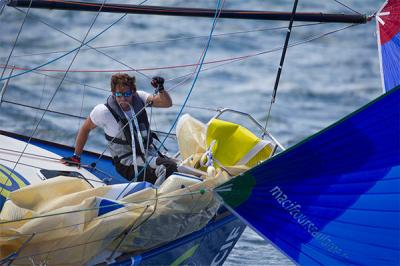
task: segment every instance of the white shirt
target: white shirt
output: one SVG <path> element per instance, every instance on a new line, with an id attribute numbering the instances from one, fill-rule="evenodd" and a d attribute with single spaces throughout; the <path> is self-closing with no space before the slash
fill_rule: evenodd
<path id="1" fill-rule="evenodd" d="M 94 107 L 89 116 L 92 122 L 98 127 L 102 128 L 106 134 L 112 137 L 120 137 L 124 132 L 120 132 L 120 128 L 117 121 L 105 105 L 106 104 L 99 104 Z M 156 166 L 155 161 L 157 152 L 151 147 L 149 151 L 148 156 L 154 157 L 150 162 L 150 167 L 155 168 Z M 152 95 L 144 91 L 137 91 L 138 97 L 146 104 L 148 97 Z M 138 164 L 143 166 L 144 162 L 141 158 L 137 158 Z"/>
<path id="2" fill-rule="evenodd" d="M 104 130 L 105 134 L 109 135 L 111 137 L 117 137 L 118 134 L 120 129 L 118 123 L 113 116 L 106 106 L 103 104 L 98 104 L 98 105 L 94 107 L 89 116 L 91 120 L 96 126 L 101 128 Z M 146 103 L 148 98 L 151 94 L 148 93 L 144 91 L 137 91 L 137 93 L 144 103 Z"/>

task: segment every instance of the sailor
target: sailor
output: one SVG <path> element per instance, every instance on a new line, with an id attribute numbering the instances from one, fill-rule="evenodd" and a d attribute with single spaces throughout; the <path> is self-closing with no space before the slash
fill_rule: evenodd
<path id="1" fill-rule="evenodd" d="M 85 121 L 78 133 L 75 144 L 75 152 L 73 156 L 61 159 L 63 163 L 70 166 L 80 166 L 80 157 L 89 135 L 90 131 L 97 127 L 102 128 L 109 146 L 108 146 L 113 159 L 113 163 L 118 173 L 128 180 L 141 181 L 145 174 L 145 180 L 154 183 L 161 174 L 164 178 L 176 170 L 176 163 L 171 159 L 167 158 L 157 151 L 153 143 L 154 138 L 158 138 L 155 134 L 151 132 L 148 117 L 145 108 L 147 106 L 159 107 L 164 108 L 172 106 L 172 100 L 169 94 L 164 88 L 164 80 L 161 76 L 152 78 L 151 84 L 156 90 L 154 95 L 136 89 L 135 77 L 127 74 L 114 74 L 111 78 L 111 94 L 108 98 L 105 104 L 100 104 L 94 107 L 89 116 Z M 142 169 L 146 163 L 146 160 L 150 160 L 145 171 Z M 157 176 L 155 170 L 157 168 Z"/>

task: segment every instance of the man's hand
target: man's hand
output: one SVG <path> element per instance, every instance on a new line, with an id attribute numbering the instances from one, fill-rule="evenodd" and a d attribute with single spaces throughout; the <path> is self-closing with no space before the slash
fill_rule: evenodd
<path id="1" fill-rule="evenodd" d="M 151 81 L 151 85 L 155 88 L 156 88 L 156 93 L 162 91 L 164 91 L 164 80 L 165 82 L 164 78 L 157 76 L 155 77 L 153 77 Z"/>
<path id="2" fill-rule="evenodd" d="M 75 154 L 73 156 L 69 157 L 65 157 L 60 160 L 64 165 L 71 166 L 78 166 L 76 167 L 80 168 L 81 162 L 80 157 Z"/>

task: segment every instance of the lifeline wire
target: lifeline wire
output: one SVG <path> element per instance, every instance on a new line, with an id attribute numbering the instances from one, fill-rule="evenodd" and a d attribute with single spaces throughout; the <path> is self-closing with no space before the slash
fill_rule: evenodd
<path id="1" fill-rule="evenodd" d="M 192 92 L 198 78 L 200 71 L 208 50 L 210 43 L 211 43 L 212 35 L 216 25 L 217 19 L 222 9 L 223 4 L 224 0 L 223 1 L 221 5 L 221 0 L 218 0 L 214 18 L 213 21 L 207 44 L 203 52 L 197 72 L 194 80 L 187 96 L 176 118 L 167 135 L 157 149 L 157 153 L 159 151 L 164 144 L 167 139 L 167 136 L 171 133 L 177 122 Z M 121 196 L 123 192 L 127 189 L 129 185 L 133 181 L 130 181 L 125 187 L 123 191 L 118 195 L 117 200 Z M 147 165 L 146 163 L 141 171 L 141 172 L 148 166 L 148 162 Z"/>
<path id="2" fill-rule="evenodd" d="M 201 72 L 206 71 L 223 66 L 229 64 L 233 63 L 253 57 L 282 50 L 282 47 L 280 47 L 256 53 L 237 57 L 218 60 L 214 61 L 204 62 L 204 64 L 223 62 L 226 62 L 221 64 L 207 68 L 202 69 Z M 315 35 L 303 41 L 300 41 L 289 45 L 288 48 L 296 46 L 322 38 L 334 33 L 344 30 L 351 27 L 359 25 L 360 24 L 352 24 L 347 26 L 325 33 L 319 35 Z M 83 85 L 91 88 L 102 91 L 109 92 L 109 89 L 101 88 L 79 82 L 69 79 L 64 79 L 74 84 Z M 60 77 L 49 75 L 42 72 L 47 70 L 40 70 L 38 71 L 34 71 L 33 73 L 46 76 L 55 79 L 60 79 Z M 189 76 L 190 76 L 194 73 L 192 72 L 175 78 L 173 78 L 165 81 L 168 82 L 172 81 Z M 171 67 L 162 67 L 157 69 L 173 68 Z M 117 72 L 130 71 L 128 70 L 118 70 Z M 152 70 L 150 69 L 138 69 L 141 70 Z M 188 66 L 192 66 L 197 64 L 186 65 Z M 29 106 L 22 105 L 22 106 L 29 107 Z M 174 67 L 180 67 L 179 65 Z M 175 87 L 179 85 L 175 85 Z M 111 71 L 106 72 L 112 72 Z"/>
<path id="3" fill-rule="evenodd" d="M 95 167 L 102 157 L 109 147 L 110 145 L 109 143 L 104 150 L 99 156 L 97 160 L 93 163 L 94 167 Z M 158 153 L 161 148 L 162 147 L 163 147 L 166 140 L 169 136 L 171 133 L 172 129 L 171 127 L 171 130 L 167 133 L 165 138 L 163 142 L 162 141 L 159 147 L 156 151 Z M 137 117 L 142 111 L 144 111 L 147 106 L 149 106 L 149 103 L 146 103 L 144 107 L 140 110 L 139 109 L 138 113 L 132 116 L 131 121 Z M 143 170 L 144 172 L 145 170 L 148 165 L 148 163 L 145 163 L 144 168 L 139 171 L 138 176 L 142 174 Z M 127 126 L 129 125 L 129 121 L 118 131 L 121 132 Z M 129 184 L 135 179 L 132 179 L 128 184 L 129 187 Z M 205 51 L 206 50 L 203 50 L 202 55 L 203 56 Z M 179 113 L 178 116 L 175 121 L 175 124 L 179 116 Z M 199 64 L 195 64 L 197 65 L 196 69 L 198 68 Z M 189 97 L 191 92 L 189 92 L 188 97 Z M 184 105 L 181 110 L 181 113 L 184 107 Z M 209 45 L 209 41 L 207 44 Z M 116 137 L 113 138 L 113 139 L 114 140 Z M 192 88 L 193 90 L 193 85 Z"/>
<path id="4" fill-rule="evenodd" d="M 325 37 L 329 35 L 349 28 L 357 25 L 359 24 L 352 24 L 323 34 L 314 36 L 306 40 L 291 44 L 287 47 L 293 47 L 299 45 L 319 39 Z M 229 62 L 224 63 L 219 65 L 204 69 L 200 70 L 202 71 L 206 71 L 232 63 L 239 61 L 244 60 L 251 57 L 260 55 L 281 50 L 282 48 L 280 47 L 278 48 L 277 48 L 251 55 L 249 55 L 245 57 L 241 57 Z M 82 119 L 85 119 L 85 117 L 80 117 L 59 112 L 48 110 L 48 112 L 52 112 Z M 207 109 L 211 111 L 217 111 L 219 110 L 214 110 L 210 108 L 198 107 L 194 107 L 186 105 L 186 107 L 190 108 Z M 108 145 L 106 148 L 95 163 L 95 164 L 101 159 L 105 152 L 108 148 Z M 19 104 L 12 102 L 9 103 L 20 105 L 26 107 L 37 109 L 39 109 L 31 106 L 30 106 Z M 174 78 L 177 79 L 184 77 L 189 76 L 190 76 L 194 73 L 190 73 L 180 77 Z M 167 137 L 172 134 L 169 134 L 165 132 L 158 132 L 160 133 L 167 134 Z M 103 172 L 95 167 L 92 168 L 98 171 Z M 170 91 L 175 88 L 173 86 L 172 88 L 168 89 L 168 91 Z M 45 111 L 45 109 L 41 109 L 39 110 Z M 143 111 L 143 109 L 138 112 L 139 113 Z M 105 174 L 109 176 L 111 175 L 107 174 Z M 185 82 L 189 79 L 186 79 Z M 176 105 L 179 106 L 183 106 L 181 105 Z"/>
<path id="5" fill-rule="evenodd" d="M 88 44 L 84 45 L 88 47 L 92 50 L 94 50 L 99 53 L 116 62 L 120 64 L 141 75 L 148 79 L 150 79 L 152 78 L 142 72 L 132 67 L 118 59 L 115 58 L 102 51 L 99 50 L 94 47 L 93 47 Z M 47 26 L 59 32 L 76 41 L 82 43 L 80 40 L 69 34 L 46 22 L 35 16 L 30 15 L 30 16 Z M 25 13 L 24 11 L 17 8 L 15 8 L 19 11 Z M 145 2 L 148 0 L 144 1 Z"/>
<path id="6" fill-rule="evenodd" d="M 125 14 L 118 19 L 108 27 L 95 36 L 87 42 L 85 44 L 85 41 L 96 20 L 100 13 L 102 8 L 107 0 L 104 0 L 94 19 L 87 32 L 83 40 L 81 45 L 77 48 L 66 54 L 60 57 L 55 60 L 50 61 L 45 64 L 48 64 L 57 60 L 63 57 L 72 52 L 77 50 L 77 51 L 72 60 L 59 85 L 56 89 L 49 102 L 49 103 L 45 109 L 48 110 L 48 109 L 56 95 L 61 86 L 63 81 L 68 73 L 68 72 L 79 52 L 81 47 L 99 36 L 118 22 L 128 14 Z M 45 110 L 36 126 L 34 131 L 31 135 L 29 139 L 12 170 L 13 171 L 14 171 L 19 162 L 22 157 L 23 154 L 30 143 L 31 140 L 36 132 L 39 125 L 43 118 L 46 113 L 46 111 Z M 15 75 L 13 76 L 10 75 L 6 80 L 32 71 L 38 69 L 36 68 L 37 69 L 32 69 L 27 72 L 23 72 Z M 1 192 L 4 188 L 2 186 Z M 141 3 L 148 1 L 146 0 Z M 7 180 L 6 183 L 9 179 L 9 176 Z"/>
<path id="7" fill-rule="evenodd" d="M 20 27 L 15 40 L 14 41 L 12 48 L 8 57 L 5 64 L 7 66 L 14 50 L 16 46 L 18 40 L 23 27 L 25 23 L 27 17 L 30 10 L 31 6 L 33 0 L 31 0 L 29 4 L 29 6 L 25 15 L 22 23 Z M 0 77 L 0 82 L 3 79 L 6 68 L 4 68 Z"/>
<path id="8" fill-rule="evenodd" d="M 93 48 L 82 48 L 81 51 L 84 51 L 94 49 L 107 49 L 111 48 L 124 47 L 140 45 L 146 44 L 163 43 L 184 40 L 188 40 L 202 38 L 208 38 L 208 35 L 195 35 L 197 36 L 192 36 L 176 38 L 156 40 L 151 41 L 137 42 L 131 43 L 119 44 L 100 46 L 93 46 Z M 268 31 L 278 30 L 283 29 L 288 29 L 285 25 L 284 27 L 261 28 L 259 29 L 241 31 L 229 32 L 222 33 L 213 35 L 215 39 L 215 37 L 228 37 L 232 35 L 237 35 L 246 33 L 250 33 Z M 21 54 L 13 55 L 12 58 L 19 57 L 24 57 L 40 55 L 46 55 L 58 53 L 64 53 L 69 51 L 67 50 L 60 50 L 58 51 L 46 52 L 42 52 L 26 54 Z M 315 23 L 311 23 L 296 25 L 292 27 L 303 27 L 324 24 L 323 22 L 317 22 Z M 26 13 L 18 8 L 14 8 L 20 11 Z M 32 16 L 34 15 L 29 15 Z"/>
<path id="9" fill-rule="evenodd" d="M 348 28 L 355 26 L 355 24 L 354 24 L 336 30 L 325 33 L 321 35 L 314 36 L 304 41 L 299 42 L 289 45 L 289 47 L 297 46 L 298 45 L 313 41 L 317 39 L 321 38 Z M 245 56 L 240 57 L 235 59 L 232 61 L 215 66 L 202 70 L 201 71 L 211 70 L 211 69 L 219 67 L 228 64 L 236 62 L 242 60 L 244 60 L 250 57 L 268 53 L 276 51 L 281 50 L 281 48 L 276 48 L 268 51 L 264 51 L 256 54 Z M 190 73 L 185 75 L 181 77 L 175 78 L 176 79 L 181 78 L 186 76 L 190 76 L 194 73 Z M 40 73 L 36 74 L 40 74 L 54 78 L 58 78 L 53 76 Z M 102 172 L 101 170 L 94 168 L 96 167 L 91 167 L 95 170 Z M 166 134 L 167 134 L 167 139 L 171 133 L 170 134 L 163 132 L 161 133 Z M 108 147 L 107 147 L 103 153 L 103 154 L 101 154 L 99 158 L 101 158 L 105 151 L 106 151 Z M 102 90 L 102 89 L 87 85 L 88 86 L 97 89 Z M 188 106 L 186 107 L 192 108 L 192 107 Z M 193 107 L 193 108 L 197 108 L 198 107 Z M 31 106 L 27 106 L 25 107 L 29 107 Z"/>
<path id="10" fill-rule="evenodd" d="M 58 57 L 47 62 L 30 69 L 19 73 L 8 77 L 6 78 L 1 78 L 0 81 L 6 80 L 32 72 L 42 67 L 50 64 L 78 50 L 85 45 L 86 45 L 94 40 L 105 32 L 124 18 L 128 14 L 125 14 L 119 18 L 110 25 L 103 30 L 99 33 L 90 39 L 86 42 L 84 42 L 80 45 L 74 49 Z"/>
<path id="11" fill-rule="evenodd" d="M 354 12 L 355 13 L 359 14 L 360 15 L 362 14 L 349 6 L 337 0 L 331 0 L 341 5 Z"/>
<path id="12" fill-rule="evenodd" d="M 293 47 L 299 45 L 319 39 L 325 37 L 329 35 L 358 25 L 359 24 L 352 24 L 323 34 L 314 36 L 306 40 L 291 44 L 287 47 Z M 247 59 L 248 58 L 272 52 L 278 51 L 282 49 L 282 47 L 278 47 L 280 48 L 277 48 L 266 51 L 261 52 L 256 54 L 250 55 L 246 57 L 242 57 L 238 58 L 233 61 L 227 62 L 219 65 L 204 69 L 200 70 L 201 71 L 205 71 L 222 66 L 228 64 Z M 108 144 L 107 146 L 104 150 L 99 156 L 94 165 L 96 165 L 103 156 L 104 154 L 107 150 L 109 146 Z M 149 105 L 147 104 L 146 103 L 145 107 L 140 110 L 139 109 L 138 115 L 139 114 Z M 176 78 L 176 79 L 181 78 L 187 76 L 191 76 L 192 72 L 184 76 Z M 171 134 L 172 133 L 169 134 L 165 132 L 159 132 L 167 135 L 167 139 Z M 94 169 L 101 172 L 101 170 L 100 170 L 95 167 L 91 167 Z M 196 108 L 198 107 L 193 107 L 186 105 L 186 107 L 192 108 Z M 169 89 L 166 91 L 170 91 L 175 88 L 173 87 Z M 219 111 L 217 110 L 212 110 L 211 108 L 207 108 L 211 111 Z M 127 124 L 126 123 L 122 129 L 121 130 L 127 126 Z M 84 117 L 76 117 L 78 118 L 85 119 Z M 75 117 L 76 116 L 65 114 L 66 115 Z M 188 79 L 183 80 L 186 82 Z M 51 112 L 56 112 L 54 111 L 48 111 Z M 184 106 L 182 105 L 177 105 L 180 106 Z M 109 174 L 106 175 L 110 176 Z M 26 106 L 29 107 L 31 106 Z"/>
<path id="13" fill-rule="evenodd" d="M 75 213 L 97 210 L 98 210 L 102 208 L 106 208 L 103 206 L 97 206 L 99 207 L 86 208 L 77 210 L 67 211 L 55 213 L 41 215 L 32 217 L 17 219 L 9 221 L 3 221 L 5 220 L 0 221 L 0 225 L 4 224 L 8 224 L 18 222 L 37 219 L 56 216 L 61 215 Z M 182 196 L 189 196 L 199 194 L 204 194 L 204 191 L 211 191 L 208 189 L 199 189 L 201 190 L 188 192 L 180 195 L 171 195 L 157 196 L 158 194 L 155 197 L 136 201 L 123 203 L 124 205 L 129 206 L 134 204 L 138 204 L 147 202 L 152 201 L 156 201 L 172 199 Z M 113 207 L 120 206 L 121 202 L 113 204 L 107 204 L 106 207 Z"/>
<path id="14" fill-rule="evenodd" d="M 244 59 L 267 53 L 271 51 L 275 51 L 282 50 L 282 46 L 271 50 L 263 51 L 257 53 L 244 55 L 239 56 L 208 61 L 204 62 L 203 65 L 213 64 L 230 61 L 234 61 L 238 59 Z M 185 68 L 187 67 L 198 66 L 198 63 L 189 63 L 187 64 L 175 65 L 156 67 L 143 68 L 139 68 L 136 70 L 145 71 L 149 71 L 167 69 Z M 97 69 L 89 69 L 85 70 L 77 69 L 75 70 L 71 70 L 68 72 L 88 73 L 97 72 L 95 73 L 116 72 L 129 72 L 133 70 L 128 69 L 105 69 L 101 70 Z M 66 70 L 62 69 L 42 69 L 38 71 L 47 72 L 62 72 Z M 20 70 L 25 70 L 28 68 L 18 67 L 14 67 L 15 69 Z M 169 79 L 168 82 L 175 79 Z M 357 24 L 351 24 L 354 25 L 359 25 Z M 331 33 L 336 32 L 335 30 Z M 1 68 L 5 66 L 0 66 Z M 347 28 L 347 26 L 343 28 Z"/>
<path id="15" fill-rule="evenodd" d="M 35 127 L 21 154 L 19 156 L 17 160 L 17 161 L 13 167 L 12 172 L 14 172 L 22 157 L 22 156 L 26 150 L 32 139 L 38 128 L 40 123 L 43 119 L 43 118 L 46 113 L 46 111 L 44 111 L 41 117 Z M 46 108 L 44 109 L 48 110 L 50 106 L 62 84 L 63 81 L 67 74 L 70 67 L 71 67 L 79 52 L 79 48 L 71 61 L 68 68 L 59 84 L 51 98 Z M 84 42 L 93 26 L 104 4 L 107 0 L 104 0 L 101 6 L 87 32 L 82 42 Z M 9 182 L 10 176 L 8 176 L 6 182 L 7 184 L 8 180 Z M 3 186 L 0 192 L 4 191 L 4 187 Z"/>

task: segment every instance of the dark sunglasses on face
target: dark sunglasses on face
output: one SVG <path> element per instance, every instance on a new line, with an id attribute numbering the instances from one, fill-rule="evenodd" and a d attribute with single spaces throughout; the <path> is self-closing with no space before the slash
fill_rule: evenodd
<path id="1" fill-rule="evenodd" d="M 115 97 L 123 97 L 121 96 L 125 97 L 129 97 L 132 96 L 132 91 L 128 91 L 124 92 L 116 92 L 114 93 Z"/>

